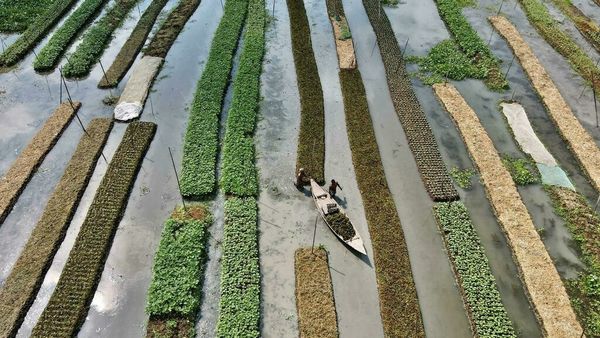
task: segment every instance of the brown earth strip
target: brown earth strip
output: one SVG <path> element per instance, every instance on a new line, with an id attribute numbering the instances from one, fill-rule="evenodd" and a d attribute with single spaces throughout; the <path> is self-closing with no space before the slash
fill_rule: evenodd
<path id="1" fill-rule="evenodd" d="M 195 323 L 193 319 L 179 317 L 179 315 L 171 318 L 152 318 L 148 323 L 146 337 L 149 338 L 192 338 L 196 336 Z"/>
<path id="2" fill-rule="evenodd" d="M 37 169 L 47 154 L 53 147 L 81 105 L 79 102 L 74 102 L 72 107 L 69 103 L 62 103 L 53 113 L 45 123 L 41 130 L 36 134 L 32 140 L 17 158 L 5 175 L 0 180 L 0 226 L 10 212 L 18 197 Z"/>
<path id="3" fill-rule="evenodd" d="M 15 336 L 30 306 L 34 300 L 46 273 L 51 264 L 55 254 L 63 240 L 74 213 L 86 188 L 102 149 L 107 139 L 113 124 L 111 119 L 94 119 L 87 127 L 87 134 L 83 135 L 58 184 L 48 202 L 43 214 L 33 231 L 28 241 L 0 290 L 0 337 Z"/>
<path id="4" fill-rule="evenodd" d="M 548 114 L 589 179 L 596 190 L 600 191 L 600 150 L 592 137 L 584 128 L 578 120 L 562 96 L 552 80 L 533 52 L 513 25 L 503 16 L 494 16 L 489 18 L 490 22 L 507 41 L 524 69 L 545 106 Z"/>
<path id="5" fill-rule="evenodd" d="M 353 41 L 350 35 L 349 27 L 346 18 L 342 15 L 338 15 L 336 16 L 330 16 L 330 20 L 333 29 L 338 59 L 338 62 L 340 69 L 354 69 L 356 66 L 356 62 Z"/>
<path id="6" fill-rule="evenodd" d="M 327 252 L 323 249 L 300 248 L 296 251 L 295 256 L 296 304 L 298 313 L 299 329 L 301 338 L 336 338 L 339 336 L 333 289 L 328 263 L 328 257 Z"/>
<path id="7" fill-rule="evenodd" d="M 489 200 L 506 236 L 514 257 L 530 301 L 544 331 L 548 337 L 580 337 L 583 331 L 572 308 L 563 283 L 535 228 L 527 209 L 523 203 L 510 175 L 503 165 L 501 159 L 476 114 L 451 84 L 435 84 L 433 87 L 436 94 L 453 119 L 479 172 Z"/>

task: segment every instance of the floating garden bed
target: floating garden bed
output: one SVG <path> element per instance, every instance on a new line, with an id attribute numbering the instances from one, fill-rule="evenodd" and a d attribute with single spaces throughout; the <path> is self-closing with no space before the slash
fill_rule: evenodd
<path id="1" fill-rule="evenodd" d="M 189 197 L 206 195 L 214 192 L 216 180 L 216 162 L 218 150 L 218 137 L 219 119 L 232 65 L 233 60 L 248 9 L 248 0 L 240 0 L 238 1 L 226 1 L 223 16 L 214 36 L 209 56 L 202 75 L 197 85 L 194 100 L 191 107 L 189 120 L 184 140 L 184 150 L 182 167 L 181 188 L 182 194 Z"/>
<path id="2" fill-rule="evenodd" d="M 600 53 L 600 27 L 592 20 L 588 17 L 577 7 L 569 0 L 553 0 L 553 3 L 567 16 L 572 20 L 577 29 L 592 46 Z"/>
<path id="3" fill-rule="evenodd" d="M 483 247 L 471 221 L 467 208 L 460 202 L 448 202 L 444 203 L 436 203 L 433 209 L 451 262 L 453 267 L 472 328 L 475 337 L 516 337 L 515 331 L 502 302 L 498 288 Z"/>
<path id="4" fill-rule="evenodd" d="M 37 71 L 48 71 L 54 69 L 67 49 L 75 39 L 79 32 L 83 28 L 98 15 L 101 9 L 108 0 L 85 0 L 68 18 L 58 30 L 54 33 L 49 41 L 40 52 L 34 62 L 34 69 Z"/>
<path id="5" fill-rule="evenodd" d="M 353 226 L 349 218 L 343 213 L 338 212 L 336 213 L 331 213 L 326 215 L 325 218 L 327 222 L 333 229 L 335 233 L 340 235 L 345 240 L 349 240 L 353 238 L 356 234 Z"/>
<path id="6" fill-rule="evenodd" d="M 89 305 L 93 297 L 114 237 L 116 230 L 125 211 L 130 192 L 146 152 L 154 136 L 156 125 L 148 122 L 133 122 L 128 127 L 119 146 L 114 155 L 100 184 L 73 246 L 55 289 L 47 305 L 32 332 L 32 337 L 60 337 L 75 336 L 88 311 Z"/>
<path id="7" fill-rule="evenodd" d="M 16 33 L 24 31 L 49 9 L 57 0 L 27 0 L 11 1 L 5 0 L 0 3 L 0 32 L 5 33 Z"/>
<path id="8" fill-rule="evenodd" d="M 436 141 L 426 117 L 413 90 L 402 58 L 403 56 L 388 18 L 378 1 L 363 0 L 363 4 L 376 35 L 387 77 L 387 81 L 393 104 L 407 137 L 409 145 L 414 157 L 422 179 L 431 198 L 435 201 L 449 201 L 458 199 L 459 197 L 440 154 Z"/>
<path id="9" fill-rule="evenodd" d="M 146 311 L 150 316 L 147 331 L 147 337 L 187 337 L 190 330 L 193 330 L 195 318 L 199 310 L 205 261 L 207 254 L 206 240 L 208 236 L 207 228 L 211 225 L 213 219 L 205 206 L 196 204 L 187 206 L 187 210 L 181 207 L 176 209 L 166 223 L 163 229 L 159 246 L 154 259 L 153 275 L 148 294 L 148 303 Z"/>
<path id="10" fill-rule="evenodd" d="M 524 69 L 545 106 L 551 119 L 554 123 L 562 137 L 595 188 L 600 191 L 600 150 L 594 140 L 577 119 L 550 77 L 533 52 L 516 29 L 506 18 L 499 16 L 489 17 L 492 24 L 507 41 Z"/>
<path id="11" fill-rule="evenodd" d="M 20 154 L 0 181 L 0 226 L 10 212 L 20 194 L 48 153 L 53 147 L 60 137 L 62 133 L 81 106 L 80 102 L 74 102 L 72 107 L 69 103 L 62 103 L 53 113 L 44 124 L 40 131 L 34 136 L 32 140 Z"/>
<path id="12" fill-rule="evenodd" d="M 549 337 L 575 337 L 581 334 L 582 329 L 576 317 L 562 281 L 535 228 L 527 209 L 522 201 L 511 176 L 504 166 L 492 142 L 475 113 L 453 86 L 449 84 L 434 84 L 434 91 L 455 122 L 471 156 L 480 173 L 481 179 L 495 214 L 506 236 L 530 301 L 543 329 Z"/>
<path id="13" fill-rule="evenodd" d="M 300 337 L 311 338 L 338 338 L 339 336 L 336 310 L 335 306 L 332 283 L 329 269 L 327 252 L 323 249 L 299 248 L 295 253 L 295 285 L 296 305 L 298 313 L 298 324 L 300 333 Z"/>
<path id="14" fill-rule="evenodd" d="M 125 75 L 134 62 L 136 57 L 142 48 L 158 16 L 168 1 L 169 0 L 153 0 L 143 14 L 125 43 L 119 52 L 112 64 L 106 72 L 106 76 L 103 76 L 98 85 L 99 88 L 107 88 L 116 87 L 120 81 Z"/>
<path id="15" fill-rule="evenodd" d="M 508 155 L 502 155 L 502 161 L 505 167 L 509 172 L 515 184 L 519 186 L 523 186 L 527 185 L 540 183 L 540 177 L 534 162 L 528 159 L 520 158 L 515 158 Z"/>
<path id="16" fill-rule="evenodd" d="M 55 254 L 63 240 L 74 213 L 86 188 L 100 154 L 112 127 L 112 121 L 108 119 L 93 119 L 86 129 L 88 133 L 83 135 L 59 182 L 49 200 L 41 217 L 11 271 L 0 290 L 0 337 L 15 336 L 42 283 L 44 276 L 51 264 Z"/>
<path id="17" fill-rule="evenodd" d="M 108 10 L 101 19 L 97 22 L 84 34 L 82 42 L 78 45 L 76 50 L 68 59 L 67 63 L 63 69 L 63 74 L 69 78 L 82 77 L 88 75 L 95 64 L 100 58 L 102 54 L 109 44 L 113 37 L 113 32 L 122 25 L 128 14 L 133 7 L 139 0 L 116 0 L 115 4 Z"/>

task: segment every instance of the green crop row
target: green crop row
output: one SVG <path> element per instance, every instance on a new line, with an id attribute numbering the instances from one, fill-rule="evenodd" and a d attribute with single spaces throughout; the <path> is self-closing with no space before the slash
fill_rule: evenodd
<path id="1" fill-rule="evenodd" d="M 34 69 L 37 71 L 48 71 L 53 69 L 58 63 L 62 55 L 75 38 L 80 30 L 91 20 L 98 14 L 100 10 L 107 0 L 85 0 L 69 17 L 59 29 L 54 33 L 49 41 L 40 52 L 34 62 Z"/>
<path id="2" fill-rule="evenodd" d="M 205 66 L 202 76 L 197 85 L 194 99 L 190 112 L 190 116 L 184 140 L 184 150 L 182 166 L 181 189 L 182 194 L 186 196 L 200 196 L 212 193 L 215 187 L 216 179 L 216 161 L 218 149 L 218 137 L 219 117 L 221 113 L 223 100 L 227 86 L 234 55 L 247 13 L 248 0 L 231 0 L 226 2 L 223 16 L 214 36 L 208 60 Z"/>
<path id="3" fill-rule="evenodd" d="M 460 287 L 468 314 L 473 326 L 475 336 L 484 337 L 517 337 L 502 302 L 498 288 L 483 247 L 477 233 L 474 228 L 467 209 L 461 202 L 443 202 L 435 204 L 433 210 L 441 230 L 448 253 Z"/>
<path id="4" fill-rule="evenodd" d="M 310 29 L 303 0 L 287 0 L 287 4 L 290 20 L 291 38 L 298 88 L 300 96 L 301 112 L 300 128 L 297 153 L 296 171 L 303 167 L 306 174 L 320 184 L 324 184 L 325 138 L 325 125 L 323 92 L 312 46 Z"/>
<path id="5" fill-rule="evenodd" d="M 578 7 L 573 4 L 571 0 L 553 0 L 553 3 L 567 16 L 572 20 L 577 29 L 596 50 L 600 52 L 600 27 L 591 19 L 582 12 Z"/>
<path id="6" fill-rule="evenodd" d="M 226 193 L 238 196 L 254 196 L 258 194 L 258 179 L 255 164 L 255 152 L 253 135 L 256 124 L 256 116 L 260 95 L 260 78 L 265 45 L 264 24 L 265 26 L 264 0 L 252 0 L 249 5 L 247 22 L 243 40 L 243 51 L 241 52 L 239 68 L 233 86 L 233 97 L 227 120 L 227 125 L 223 145 L 221 181 L 221 187 Z"/>
<path id="7" fill-rule="evenodd" d="M 32 50 L 40 40 L 44 38 L 46 34 L 78 0 L 57 0 L 49 8 L 32 23 L 28 27 L 15 42 L 8 47 L 0 56 L 0 66 L 13 66 Z"/>
<path id="8" fill-rule="evenodd" d="M 516 185 L 521 186 L 540 183 L 541 179 L 539 173 L 535 164 L 531 159 L 515 158 L 507 155 L 502 155 L 502 162 L 511 175 Z"/>
<path id="9" fill-rule="evenodd" d="M 144 51 L 144 55 L 165 58 L 168 52 L 188 20 L 195 11 L 200 3 L 200 0 L 182 0 L 175 9 L 171 12 L 166 20 L 162 24 L 160 28 L 156 33 Z"/>
<path id="10" fill-rule="evenodd" d="M 0 32 L 7 33 L 13 33 L 22 32 L 26 29 L 49 8 L 57 1 L 55 0 L 4 0 L 0 0 Z"/>
<path id="11" fill-rule="evenodd" d="M 100 184 L 63 269 L 53 294 L 32 332 L 32 337 L 70 337 L 75 335 L 85 318 L 90 303 L 93 297 L 116 231 L 125 210 L 130 192 L 146 152 L 155 134 L 156 125 L 148 122 L 132 122 L 127 128 L 121 142 L 112 159 Z"/>
<path id="12" fill-rule="evenodd" d="M 152 28 L 158 16 L 168 1 L 169 0 L 153 0 L 144 13 L 138 22 L 127 40 L 119 52 L 112 64 L 106 72 L 106 76 L 103 76 L 98 85 L 99 88 L 107 88 L 116 87 L 119 82 L 124 76 L 135 60 L 136 57 L 142 48 L 146 39 Z"/>
<path id="13" fill-rule="evenodd" d="M 163 229 L 159 246 L 154 259 L 153 275 L 148 294 L 148 303 L 145 311 L 150 315 L 150 322 L 148 326 L 148 336 L 152 335 L 157 326 L 151 323 L 167 318 L 178 321 L 195 318 L 200 306 L 201 291 L 203 278 L 204 265 L 207 255 L 206 240 L 208 236 L 207 229 L 212 222 L 212 217 L 206 207 L 202 205 L 188 205 L 186 209 L 179 207 L 166 222 Z"/>
<path id="14" fill-rule="evenodd" d="M 260 336 L 259 324 L 260 320 L 260 277 L 258 235 L 258 211 L 255 197 L 240 198 L 231 196 L 225 203 L 225 216 L 224 233 L 222 245 L 221 272 L 221 292 L 219 318 L 217 330 L 217 336 L 221 338 L 236 337 L 244 337 L 248 338 Z M 252 0 L 261 3 L 263 0 Z"/>
<path id="15" fill-rule="evenodd" d="M 83 135 L 61 178 L 47 204 L 42 216 L 33 230 L 26 244 L 0 290 L 0 337 L 10 337 L 15 336 L 42 283 L 44 276 L 51 264 L 55 253 L 62 242 L 73 215 L 85 190 L 95 168 L 97 160 L 112 128 L 112 119 L 94 119 L 87 127 L 87 134 Z"/>
<path id="16" fill-rule="evenodd" d="M 485 83 L 490 89 L 499 90 L 508 88 L 508 83 L 504 77 L 500 69 L 500 61 L 493 55 L 486 42 L 483 41 L 462 14 L 462 10 L 465 5 L 465 1 L 453 0 L 436 0 L 438 11 L 460 49 L 446 56 L 451 59 L 454 57 L 460 58 L 460 51 L 466 56 L 477 70 L 476 72 L 471 71 L 464 75 L 485 79 Z"/>
<path id="17" fill-rule="evenodd" d="M 78 46 L 76 50 L 68 59 L 68 61 L 63 70 L 64 75 L 69 78 L 82 77 L 89 74 L 94 64 L 98 61 L 112 39 L 113 33 L 123 22 L 127 17 L 128 14 L 138 0 L 117 0 L 115 4 L 109 9 L 100 20 L 96 23 L 84 34 L 82 42 Z"/>

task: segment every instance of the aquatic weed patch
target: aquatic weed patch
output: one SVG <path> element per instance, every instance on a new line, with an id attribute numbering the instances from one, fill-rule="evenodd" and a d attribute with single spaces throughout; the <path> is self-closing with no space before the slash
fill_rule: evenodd
<path id="1" fill-rule="evenodd" d="M 289 14 L 292 48 L 296 72 L 297 84 L 300 96 L 300 128 L 298 142 L 296 165 L 296 173 L 300 168 L 304 168 L 306 174 L 320 184 L 324 184 L 325 138 L 325 124 L 323 92 L 312 45 L 310 28 L 303 0 L 286 0 Z"/>
<path id="2" fill-rule="evenodd" d="M 85 0 L 68 18 L 58 30 L 53 34 L 51 38 L 38 54 L 34 62 L 34 69 L 37 71 L 48 71 L 54 69 L 60 60 L 66 50 L 78 35 L 79 31 L 85 27 L 87 23 L 94 19 L 108 0 Z"/>
<path id="3" fill-rule="evenodd" d="M 295 288 L 296 306 L 298 314 L 298 324 L 301 337 L 338 338 L 339 336 L 337 318 L 332 283 L 329 269 L 327 252 L 323 249 L 300 248 L 295 251 Z"/>
<path id="4" fill-rule="evenodd" d="M 113 32 L 120 27 L 130 11 L 138 0 L 116 0 L 115 4 L 107 11 L 101 19 L 97 22 L 84 34 L 82 42 L 78 45 L 76 51 L 69 57 L 68 62 L 63 69 L 63 73 L 67 78 L 82 77 L 88 75 L 93 67 L 109 44 L 113 37 Z"/>
<path id="5" fill-rule="evenodd" d="M 143 14 L 125 43 L 120 50 L 112 64 L 106 72 L 106 76 L 103 76 L 98 85 L 99 88 L 107 88 L 116 87 L 134 62 L 136 57 L 142 48 L 158 16 L 168 1 L 169 0 L 153 0 Z"/>
<path id="6" fill-rule="evenodd" d="M 498 288 L 483 247 L 471 220 L 467 209 L 461 201 L 436 203 L 433 208 L 434 213 L 442 234 L 447 251 L 455 273 L 469 319 L 471 323 L 474 335 L 480 337 L 516 337 L 515 331 L 502 302 Z"/>
<path id="7" fill-rule="evenodd" d="M 0 290 L 0 337 L 15 336 L 31 304 L 34 300 L 56 252 L 61 244 L 74 213 L 86 188 L 100 154 L 112 127 L 112 119 L 93 119 L 86 129 L 88 133 L 83 135 L 60 180 L 50 198 L 41 217 L 38 221 L 22 251 Z"/>
<path id="8" fill-rule="evenodd" d="M 128 126 L 123 138 L 112 159 L 96 193 L 67 260 L 55 289 L 47 305 L 32 332 L 32 337 L 59 337 L 72 336 L 76 334 L 84 320 L 98 283 L 116 231 L 125 210 L 130 192 L 146 152 L 154 136 L 156 125 L 148 122 L 133 122 Z"/>
<path id="9" fill-rule="evenodd" d="M 226 1 L 223 17 L 214 35 L 209 56 L 202 75 L 197 85 L 194 100 L 191 107 L 188 125 L 185 135 L 184 143 L 181 184 L 181 191 L 187 197 L 207 195 L 214 191 L 216 180 L 216 162 L 218 150 L 218 138 L 219 118 L 235 52 L 247 13 L 248 7 L 248 0 Z"/>
<path id="10" fill-rule="evenodd" d="M 472 177 L 476 175 L 475 170 L 470 168 L 464 169 L 460 169 L 455 167 L 451 169 L 450 174 L 458 186 L 463 189 L 470 189 L 472 186 Z"/>
<path id="11" fill-rule="evenodd" d="M 21 0 L 17 1 L 3 0 L 0 3 L 0 32 L 7 33 L 12 33 L 23 32 L 41 16 L 43 15 L 45 11 L 58 1 L 56 0 Z"/>
<path id="12" fill-rule="evenodd" d="M 538 173 L 534 162 L 528 159 L 518 158 L 514 158 L 507 155 L 502 156 L 502 161 L 504 165 L 511 175 L 516 185 L 521 186 L 540 183 L 540 177 Z"/>

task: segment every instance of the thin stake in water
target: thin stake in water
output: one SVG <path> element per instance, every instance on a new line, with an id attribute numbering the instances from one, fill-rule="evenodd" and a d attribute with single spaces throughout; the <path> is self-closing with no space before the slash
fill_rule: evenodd
<path id="1" fill-rule="evenodd" d="M 408 42 L 409 44 L 410 37 L 408 37 L 406 42 L 402 51 L 401 50 L 401 55 L 400 59 L 403 60 L 404 55 L 408 47 Z"/>
<path id="2" fill-rule="evenodd" d="M 314 247 L 316 235 L 317 224 L 319 215 L 317 212 L 314 225 L 313 238 L 312 243 L 311 254 L 314 253 Z"/>
<path id="3" fill-rule="evenodd" d="M 107 84 L 109 84 L 109 81 L 106 73 L 102 63 L 101 60 L 98 60 L 100 66 L 104 76 L 104 78 Z M 112 91 L 109 87 L 109 93 L 112 99 L 113 96 Z"/>
<path id="4" fill-rule="evenodd" d="M 516 54 L 513 54 L 513 57 L 505 74 L 504 78 L 506 79 L 509 72 L 510 71 L 515 59 Z"/>
<path id="5" fill-rule="evenodd" d="M 276 0 L 273 0 L 272 14 L 273 18 L 275 13 L 275 8 Z"/>
<path id="6" fill-rule="evenodd" d="M 504 1 L 505 0 L 502 0 L 501 5 L 500 5 L 496 15 L 499 15 L 501 11 Z"/>
<path id="7" fill-rule="evenodd" d="M 592 88 L 594 104 L 596 119 L 596 126 L 597 128 L 600 127 L 598 113 L 596 96 L 596 92 L 594 82 L 594 73 L 592 73 Z"/>
<path id="8" fill-rule="evenodd" d="M 179 179 L 175 164 L 171 149 L 168 147 L 169 152 L 172 164 L 176 179 L 178 187 L 178 190 L 182 201 L 183 207 L 187 214 L 187 209 L 184 198 L 181 192 L 181 188 Z"/>

